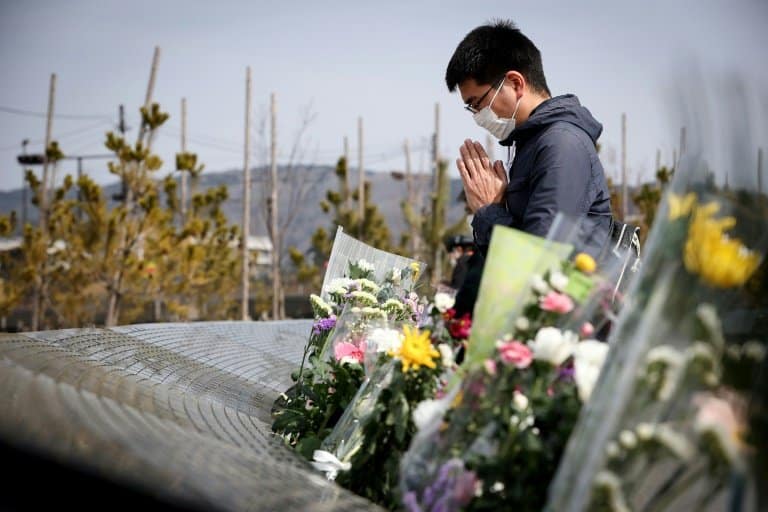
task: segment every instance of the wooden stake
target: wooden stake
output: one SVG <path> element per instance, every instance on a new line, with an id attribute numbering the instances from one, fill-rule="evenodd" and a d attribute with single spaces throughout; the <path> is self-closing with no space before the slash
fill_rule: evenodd
<path id="1" fill-rule="evenodd" d="M 758 148 L 758 154 L 757 173 L 758 189 L 758 193 L 763 194 L 763 176 L 762 172 L 763 154 L 762 148 Z"/>
<path id="2" fill-rule="evenodd" d="M 278 190 L 279 186 L 277 172 L 277 140 L 276 117 L 276 96 L 274 92 L 270 96 L 271 128 L 271 144 L 270 151 L 271 173 L 270 218 L 271 223 L 270 230 L 272 237 L 272 267 L 273 289 L 272 314 L 273 320 L 282 318 L 282 301 L 281 299 L 282 291 L 280 271 L 280 248 L 281 242 L 278 221 L 278 201 L 279 195 Z"/>
<path id="3" fill-rule="evenodd" d="M 250 319 L 249 310 L 249 260 L 248 239 L 250 231 L 250 198 L 251 180 L 249 162 L 250 155 L 251 107 L 251 68 L 247 66 L 246 72 L 245 109 L 244 154 L 243 177 L 243 207 L 242 230 L 242 285 L 241 308 L 241 319 L 245 321 Z"/>
<path id="4" fill-rule="evenodd" d="M 359 226 L 359 232 L 358 234 L 361 240 L 363 239 L 365 214 L 365 177 L 363 153 L 363 121 L 362 117 L 358 117 L 358 172 L 359 176 L 358 185 L 358 204 Z"/>
<path id="5" fill-rule="evenodd" d="M 350 171 L 349 148 L 349 144 L 348 137 L 345 135 L 343 138 L 343 154 L 345 162 L 345 168 L 346 170 L 344 178 L 344 186 L 345 194 L 344 205 L 345 209 L 349 210 L 350 206 L 350 194 L 349 181 Z"/>
<path id="6" fill-rule="evenodd" d="M 186 218 L 188 197 L 187 199 L 187 187 L 189 171 L 181 171 L 181 201 L 180 210 L 182 221 L 182 224 Z M 187 119 L 186 98 L 182 98 L 181 103 L 181 150 L 182 154 L 185 154 L 187 150 L 186 137 Z"/>
<path id="7" fill-rule="evenodd" d="M 625 223 L 628 215 L 628 195 L 627 178 L 626 155 L 626 114 L 622 113 L 621 119 L 622 141 L 622 154 L 621 158 L 622 180 L 622 219 Z"/>

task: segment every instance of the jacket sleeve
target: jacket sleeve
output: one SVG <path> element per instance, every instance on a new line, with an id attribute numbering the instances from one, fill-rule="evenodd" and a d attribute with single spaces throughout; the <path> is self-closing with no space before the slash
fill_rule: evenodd
<path id="1" fill-rule="evenodd" d="M 484 206 L 476 211 L 472 220 L 472 225 L 475 244 L 482 250 L 489 245 L 492 231 L 494 225 L 499 224 L 510 226 L 513 224 L 513 217 L 507 210 L 505 204 L 493 203 Z"/>
<path id="2" fill-rule="evenodd" d="M 540 138 L 540 148 L 536 154 L 531 172 L 530 196 L 522 221 L 522 229 L 529 233 L 540 236 L 546 236 L 557 212 L 573 215 L 582 215 L 587 213 L 591 183 L 593 147 L 589 146 L 587 140 L 565 128 L 555 128 Z"/>

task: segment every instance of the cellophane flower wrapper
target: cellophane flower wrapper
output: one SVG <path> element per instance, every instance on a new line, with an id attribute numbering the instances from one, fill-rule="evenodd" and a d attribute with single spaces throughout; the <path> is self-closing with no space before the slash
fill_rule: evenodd
<path id="1" fill-rule="evenodd" d="M 768 243 L 768 203 L 767 196 L 744 190 L 727 190 L 709 181 L 683 183 L 679 180 L 665 199 L 652 232 L 642 270 L 611 339 L 612 348 L 597 387 L 569 443 L 563 463 L 552 486 L 547 511 L 591 511 L 766 510 L 768 416 L 766 409 L 766 312 L 768 292 L 765 253 Z"/>
<path id="2" fill-rule="evenodd" d="M 347 260 L 344 275 L 328 278 L 320 295 L 311 295 L 310 300 L 315 316 L 315 322 L 305 349 L 301 366 L 291 376 L 297 383 L 280 396 L 273 407 L 273 431 L 308 459 L 332 430 L 364 381 L 366 373 L 372 371 L 371 363 L 364 365 L 366 348 L 365 335 L 373 329 L 388 323 L 416 323 L 423 311 L 422 302 L 415 292 L 424 267 L 421 263 L 372 249 L 344 235 L 349 252 L 371 254 L 383 261 L 401 261 L 405 263 L 403 268 L 382 269 L 373 262 L 361 258 Z"/>
<path id="3" fill-rule="evenodd" d="M 507 299 L 508 317 L 497 323 L 493 351 L 478 362 L 469 361 L 462 368 L 465 372 L 460 385 L 450 391 L 440 403 L 439 411 L 414 439 L 402 463 L 401 486 L 403 504 L 407 510 L 493 510 L 505 507 L 520 510 L 540 510 L 545 498 L 542 493 L 530 492 L 552 477 L 569 433 L 576 420 L 582 401 L 587 399 L 608 346 L 594 338 L 607 334 L 617 307 L 612 283 L 619 268 L 605 268 L 604 276 L 584 274 L 571 263 L 558 261 L 528 274 L 526 288 L 518 294 L 526 299 L 516 303 L 513 297 Z M 509 259 L 509 248 L 500 245 L 504 255 Z M 577 379 L 577 368 L 585 379 Z M 497 282 L 500 276 L 487 276 Z M 494 253 L 488 252 L 491 264 Z"/>

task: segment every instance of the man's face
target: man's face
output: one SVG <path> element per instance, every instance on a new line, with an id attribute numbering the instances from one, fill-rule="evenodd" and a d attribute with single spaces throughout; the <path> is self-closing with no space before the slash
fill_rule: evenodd
<path id="1" fill-rule="evenodd" d="M 479 84 L 471 78 L 459 83 L 458 88 L 465 106 L 470 106 L 477 111 L 489 105 L 493 99 L 491 109 L 495 114 L 501 118 L 510 118 L 515 109 L 517 98 L 511 85 L 508 80 L 504 80 L 500 86 L 501 90 L 497 92 L 496 88 L 499 84 L 500 80 L 492 84 Z"/>

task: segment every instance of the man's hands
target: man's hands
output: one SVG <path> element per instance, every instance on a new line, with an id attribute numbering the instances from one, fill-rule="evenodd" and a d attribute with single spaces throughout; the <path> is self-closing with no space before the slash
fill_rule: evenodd
<path id="1" fill-rule="evenodd" d="M 457 159 L 457 166 L 462 179 L 469 209 L 474 213 L 480 208 L 488 204 L 502 202 L 508 179 L 503 163 L 498 159 L 492 166 L 482 145 L 478 142 L 467 139 L 460 149 L 461 158 Z"/>

